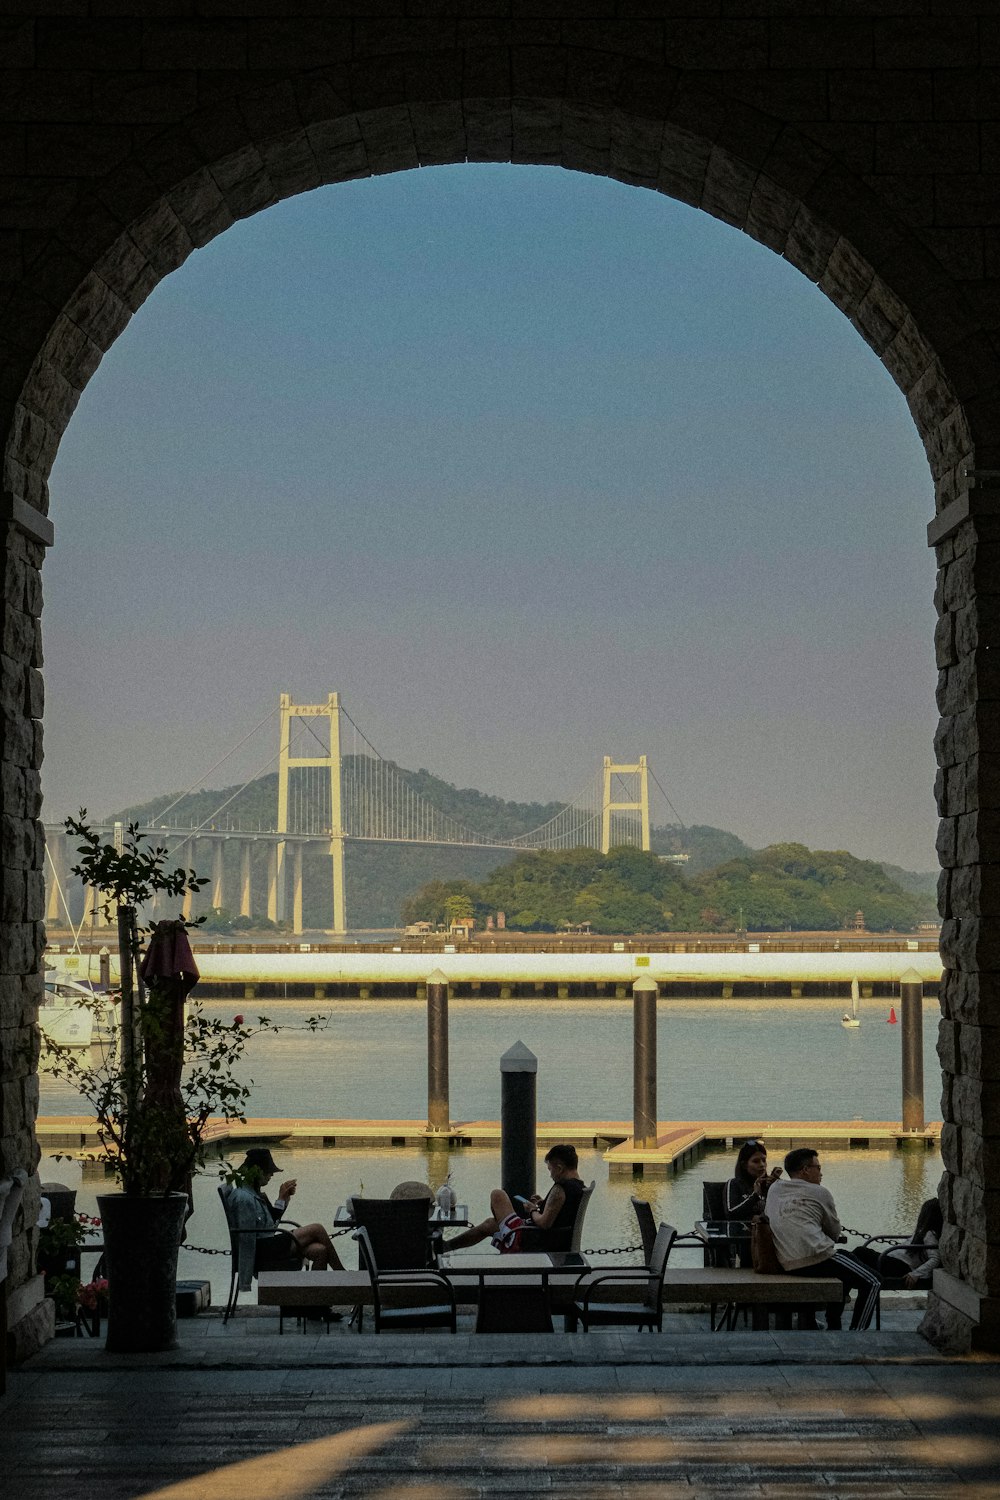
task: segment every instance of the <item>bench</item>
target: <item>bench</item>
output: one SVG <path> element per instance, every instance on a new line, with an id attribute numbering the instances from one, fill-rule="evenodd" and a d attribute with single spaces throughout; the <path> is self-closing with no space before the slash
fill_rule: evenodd
<path id="1" fill-rule="evenodd" d="M 769 1309 L 776 1309 L 777 1327 L 790 1327 L 792 1306 L 812 1306 L 841 1301 L 842 1285 L 836 1278 L 805 1278 L 788 1275 L 763 1275 L 749 1269 L 716 1267 L 667 1267 L 664 1276 L 664 1304 L 675 1306 L 730 1303 L 750 1306 L 754 1328 L 766 1328 Z M 258 1277 L 258 1305 L 279 1306 L 282 1319 L 305 1307 L 351 1308 L 357 1304 L 372 1305 L 371 1284 L 365 1271 L 336 1270 L 311 1272 L 293 1271 L 261 1272 Z M 558 1311 L 569 1302 L 579 1273 L 552 1273 L 549 1283 L 553 1310 Z M 471 1273 L 451 1276 L 459 1304 L 474 1304 L 478 1299 L 479 1277 Z M 607 1285 L 601 1292 L 602 1301 L 635 1300 L 635 1282 L 628 1286 Z M 537 1279 L 526 1275 L 523 1286 L 537 1289 Z M 506 1276 L 503 1283 L 512 1289 L 519 1283 Z M 413 1301 L 413 1289 L 407 1290 L 406 1300 Z M 387 1303 L 392 1289 L 385 1289 Z"/>

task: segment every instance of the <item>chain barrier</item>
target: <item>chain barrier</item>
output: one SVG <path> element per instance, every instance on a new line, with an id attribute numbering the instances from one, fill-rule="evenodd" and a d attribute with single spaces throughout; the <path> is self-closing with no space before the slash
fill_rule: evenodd
<path id="1" fill-rule="evenodd" d="M 583 1250 L 582 1254 L 586 1256 L 596 1256 L 618 1254 L 632 1254 L 642 1252 L 643 1246 L 639 1244 L 624 1247 L 610 1248 L 592 1248 Z"/>
<path id="2" fill-rule="evenodd" d="M 231 1256 L 231 1249 L 225 1249 L 206 1247 L 184 1242 L 178 1248 L 210 1256 Z M 349 1227 L 331 1231 L 331 1240 L 352 1233 Z"/>

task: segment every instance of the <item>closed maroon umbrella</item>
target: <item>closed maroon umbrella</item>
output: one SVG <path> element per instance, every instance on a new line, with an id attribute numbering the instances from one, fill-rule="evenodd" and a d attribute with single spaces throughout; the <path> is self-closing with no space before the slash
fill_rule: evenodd
<path id="1" fill-rule="evenodd" d="M 191 1195 L 190 1172 L 177 1181 L 177 1165 L 189 1155 L 189 1133 L 181 1086 L 184 1058 L 184 1003 L 200 976 L 183 921 L 169 920 L 153 924 L 140 972 L 146 993 L 142 1019 L 144 1084 L 140 1105 L 144 1129 L 149 1139 L 142 1144 L 149 1149 L 154 1167 L 152 1176 L 162 1192 L 178 1187 Z"/>

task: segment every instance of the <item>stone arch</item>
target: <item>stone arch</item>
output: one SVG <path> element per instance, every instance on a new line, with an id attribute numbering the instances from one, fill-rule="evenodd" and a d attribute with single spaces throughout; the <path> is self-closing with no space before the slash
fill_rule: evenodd
<path id="1" fill-rule="evenodd" d="M 348 66 L 312 66 L 308 22 L 300 20 L 301 62 L 257 86 L 207 73 L 198 108 L 179 107 L 170 121 L 95 142 L 110 158 L 102 176 L 66 175 L 50 184 L 39 228 L 26 207 L 22 272 L 5 307 L 9 338 L 0 379 L 0 410 L 4 415 L 3 505 L 7 528 L 2 653 L 4 719 L 2 768 L 4 1017 L 2 1035 L 31 1032 L 26 1017 L 39 996 L 42 906 L 39 778 L 42 706 L 39 567 L 46 540 L 47 476 L 76 401 L 102 356 L 159 281 L 230 224 L 298 192 L 364 175 L 470 160 L 562 165 L 672 195 L 740 228 L 793 263 L 838 305 L 881 359 L 903 392 L 927 452 L 939 514 L 932 531 L 942 565 L 938 649 L 942 727 L 939 733 L 944 981 L 940 1051 L 945 1077 L 946 1261 L 951 1289 L 929 1319 L 938 1335 L 1000 1346 L 1000 1206 L 990 1188 L 1000 1165 L 1000 1127 L 994 1079 L 1000 1080 L 1000 1030 L 992 1025 L 1000 950 L 989 919 L 1000 914 L 1000 730 L 989 706 L 996 686 L 987 652 L 1000 627 L 988 605 L 1000 533 L 1000 509 L 967 471 L 1000 463 L 1000 374 L 992 324 L 912 225 L 886 181 L 867 179 L 779 111 L 756 107 L 730 74 L 690 75 L 620 45 L 424 49 L 398 55 L 392 48 Z M 37 1041 L 32 1032 L 27 1071 L 4 1052 L 0 1064 L 21 1090 L 17 1124 L 2 1155 L 4 1168 L 38 1161 L 31 1130 Z M 24 1232 L 11 1252 L 14 1283 L 28 1283 L 30 1247 Z"/>
<path id="2" fill-rule="evenodd" d="M 822 149 L 754 108 L 705 92 L 672 89 L 670 76 L 644 82 L 651 98 L 672 98 L 671 109 L 657 116 L 630 100 L 635 80 L 619 79 L 620 100 L 575 94 L 475 99 L 420 98 L 377 107 L 337 75 L 321 72 L 228 100 L 222 108 L 201 111 L 107 174 L 88 203 L 70 212 L 34 267 L 33 329 L 39 342 L 18 397 L 4 460 L 4 488 L 38 510 L 47 511 L 47 480 L 64 428 L 99 361 L 158 282 L 233 223 L 297 193 L 355 178 L 431 165 L 487 160 L 559 165 L 667 194 L 731 224 L 786 258 L 836 304 L 882 361 L 904 394 L 926 451 L 941 507 L 960 490 L 961 466 L 971 459 L 973 437 L 959 398 L 978 356 L 990 355 L 968 336 L 974 322 L 949 279 L 874 194 Z"/>

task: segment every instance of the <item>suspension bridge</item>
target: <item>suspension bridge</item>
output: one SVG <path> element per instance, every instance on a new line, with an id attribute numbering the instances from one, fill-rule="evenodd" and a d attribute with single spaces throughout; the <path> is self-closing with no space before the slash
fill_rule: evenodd
<path id="1" fill-rule="evenodd" d="M 644 754 L 625 764 L 608 756 L 577 794 L 536 828 L 507 836 L 484 832 L 443 811 L 419 786 L 421 773 L 409 772 L 379 753 L 334 692 L 322 704 L 298 704 L 282 693 L 278 707 L 214 762 L 194 784 L 154 809 L 139 831 L 169 850 L 170 860 L 210 872 L 207 906 L 230 909 L 249 919 L 265 914 L 272 923 L 291 917 L 292 931 L 302 933 L 306 852 L 318 846 L 329 856 L 328 876 L 332 903 L 332 934 L 347 931 L 345 848 L 350 843 L 453 846 L 513 851 L 591 848 L 607 853 L 614 846 L 650 847 L 650 780 L 673 809 Z M 46 826 L 47 921 L 77 930 L 72 913 L 74 847 L 61 825 Z M 203 787 L 229 758 L 278 721 L 278 749 L 238 788 L 228 790 L 217 805 Z M 263 815 L 254 784 L 277 768 L 277 800 Z M 89 890 L 81 921 L 89 928 L 102 922 L 99 894 Z M 112 840 L 122 824 L 94 822 L 95 829 Z M 187 895 L 184 915 L 191 916 L 191 895 Z"/>

